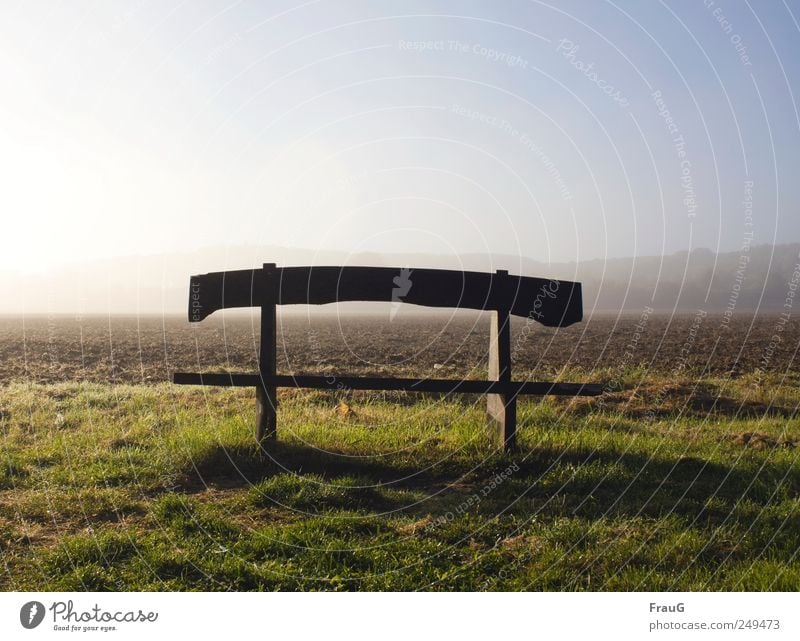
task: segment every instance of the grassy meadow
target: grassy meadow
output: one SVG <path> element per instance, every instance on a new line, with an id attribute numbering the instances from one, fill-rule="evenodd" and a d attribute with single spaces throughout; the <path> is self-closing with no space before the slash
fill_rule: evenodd
<path id="1" fill-rule="evenodd" d="M 349 413 L 336 409 L 337 398 L 328 392 L 288 391 L 281 396 L 279 440 L 263 452 L 253 442 L 254 402 L 253 391 L 159 385 L 11 384 L 0 388 L 0 587 L 5 590 L 791 590 L 800 589 L 800 441 L 800 421 L 792 416 L 800 398 L 796 381 L 776 376 L 671 381 L 630 369 L 600 399 L 545 399 L 520 402 L 520 451 L 507 456 L 497 451 L 485 428 L 484 398 L 348 393 Z M 598 371 L 591 378 L 608 384 Z"/>

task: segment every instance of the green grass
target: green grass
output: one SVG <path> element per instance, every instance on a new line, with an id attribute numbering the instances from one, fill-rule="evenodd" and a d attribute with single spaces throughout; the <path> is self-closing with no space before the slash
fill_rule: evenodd
<path id="1" fill-rule="evenodd" d="M 333 411 L 333 398 L 325 392 L 293 392 L 282 395 L 279 419 L 280 439 L 264 453 L 253 444 L 254 402 L 252 391 L 155 386 L 41 385 L 14 384 L 0 388 L 0 589 L 11 590 L 791 590 L 800 589 L 800 449 L 791 445 L 800 435 L 798 380 L 756 374 L 736 379 L 668 380 L 631 369 L 614 381 L 613 392 L 598 400 L 531 400 L 520 403 L 520 451 L 501 455 L 485 430 L 484 399 L 422 397 L 399 394 L 351 394 L 348 398 L 357 415 L 345 420 Z M 765 437 L 748 445 L 735 437 L 749 431 Z M 563 377 L 581 381 L 586 373 L 571 372 Z M 593 379 L 609 383 L 601 372 Z"/>

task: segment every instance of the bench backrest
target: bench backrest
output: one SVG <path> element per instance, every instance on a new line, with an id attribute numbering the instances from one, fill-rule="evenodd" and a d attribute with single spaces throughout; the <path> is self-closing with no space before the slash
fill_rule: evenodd
<path id="1" fill-rule="evenodd" d="M 400 302 L 430 307 L 501 311 L 510 314 L 529 318 L 547 326 L 564 327 L 583 320 L 581 283 L 512 275 L 502 271 L 493 273 L 432 269 L 416 269 L 373 267 L 275 267 L 266 265 L 258 269 L 216 272 L 192 276 L 190 281 L 189 322 L 199 322 L 219 309 L 261 306 L 265 304 L 291 305 L 298 304 L 316 305 L 349 301 Z M 274 290 L 269 296 L 264 283 L 273 283 Z M 269 279 L 264 277 L 267 269 L 271 270 Z"/>

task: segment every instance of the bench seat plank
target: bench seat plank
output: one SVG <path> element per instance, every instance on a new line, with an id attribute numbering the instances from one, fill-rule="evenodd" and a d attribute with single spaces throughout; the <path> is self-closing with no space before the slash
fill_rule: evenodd
<path id="1" fill-rule="evenodd" d="M 601 395 L 603 386 L 597 384 L 565 383 L 529 381 L 510 382 L 475 380 L 394 378 L 302 375 L 275 375 L 264 378 L 263 384 L 267 386 L 324 389 L 378 390 L 422 392 L 488 394 L 590 396 Z M 256 373 L 226 373 L 175 373 L 172 381 L 177 384 L 246 387 L 257 387 L 262 385 L 262 377 Z"/>

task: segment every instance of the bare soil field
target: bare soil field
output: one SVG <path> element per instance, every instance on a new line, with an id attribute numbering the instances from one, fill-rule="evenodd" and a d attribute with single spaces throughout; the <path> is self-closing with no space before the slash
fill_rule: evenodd
<path id="1" fill-rule="evenodd" d="M 194 326 L 179 318 L 5 318 L 0 328 L 0 590 L 566 590 L 797 591 L 800 586 L 800 378 L 794 358 L 799 338 L 797 323 L 775 317 L 721 319 L 701 316 L 597 317 L 559 332 L 518 321 L 512 336 L 517 375 L 603 382 L 606 393 L 593 398 L 529 397 L 518 403 L 518 450 L 502 453 L 486 424 L 486 399 L 479 396 L 281 389 L 278 439 L 262 449 L 254 440 L 255 391 L 166 384 L 173 370 L 254 370 L 258 317 L 212 318 Z M 284 318 L 280 332 L 281 371 L 486 378 L 489 320 L 484 316 L 388 316 Z"/>
<path id="2" fill-rule="evenodd" d="M 167 381 L 175 370 L 212 370 L 253 371 L 256 367 L 258 316 L 227 316 L 192 325 L 180 317 L 0 317 L 0 383 L 19 381 L 47 383 L 65 381 L 152 383 Z M 554 330 L 515 318 L 511 346 L 518 375 L 552 376 L 565 369 L 585 371 L 639 366 L 655 372 L 729 375 L 733 377 L 758 370 L 769 372 L 798 372 L 796 354 L 800 341 L 800 321 L 772 315 L 734 317 L 727 324 L 721 316 L 663 315 L 629 316 L 596 316 L 569 328 Z M 486 371 L 489 325 L 486 315 L 428 315 L 391 317 L 385 316 L 286 315 L 282 318 L 279 336 L 279 370 L 286 373 L 339 373 L 484 378 Z"/>

